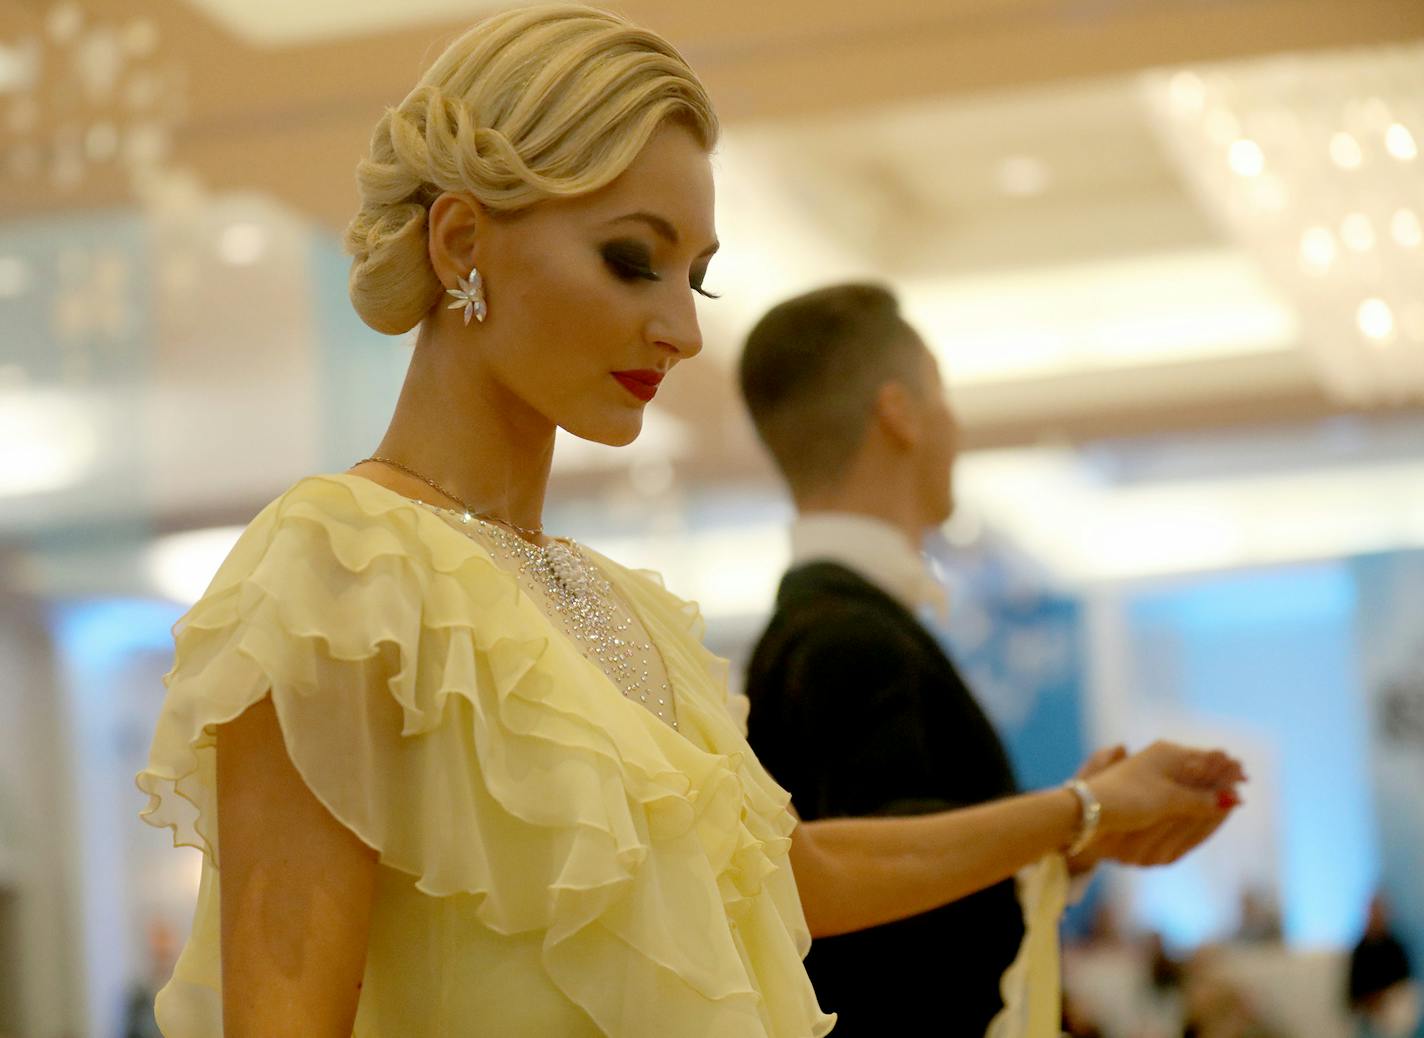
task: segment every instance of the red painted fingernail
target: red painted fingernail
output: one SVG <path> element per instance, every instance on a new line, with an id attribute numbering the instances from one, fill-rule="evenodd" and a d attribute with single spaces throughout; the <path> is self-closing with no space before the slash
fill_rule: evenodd
<path id="1" fill-rule="evenodd" d="M 1227 790 L 1223 790 L 1218 793 L 1217 801 L 1218 807 L 1222 810 L 1228 810 L 1238 805 L 1240 801 L 1234 792 Z"/>

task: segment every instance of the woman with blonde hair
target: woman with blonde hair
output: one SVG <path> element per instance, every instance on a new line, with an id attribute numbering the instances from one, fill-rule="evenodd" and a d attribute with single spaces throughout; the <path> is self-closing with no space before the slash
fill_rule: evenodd
<path id="1" fill-rule="evenodd" d="M 455 42 L 378 126 L 358 173 L 362 204 L 348 231 L 352 302 L 368 325 L 391 334 L 420 331 L 391 427 L 374 454 L 344 473 L 303 478 L 256 516 L 198 603 L 175 628 L 176 658 L 141 788 L 151 796 L 144 818 L 204 853 L 194 931 L 155 1009 L 165 1036 L 195 1036 L 814 1036 L 831 1030 L 800 965 L 812 933 L 840 932 L 915 913 L 1001 879 L 1091 829 L 1075 795 L 1058 789 L 942 816 L 797 825 L 786 796 L 758 764 L 727 709 L 724 665 L 701 646 L 699 614 L 652 579 L 541 529 L 555 428 L 610 445 L 631 443 L 661 380 L 702 348 L 694 303 L 716 246 L 709 156 L 719 129 L 703 86 L 669 43 L 608 13 L 561 5 L 492 16 Z M 1204 838 L 1225 816 L 1215 796 L 1239 777 L 1226 757 L 1160 745 L 1094 774 L 1098 834 L 1124 856 L 1173 858 Z"/>

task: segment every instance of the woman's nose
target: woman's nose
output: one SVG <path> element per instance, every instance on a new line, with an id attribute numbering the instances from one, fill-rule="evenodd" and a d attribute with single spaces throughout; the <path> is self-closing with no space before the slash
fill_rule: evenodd
<path id="1" fill-rule="evenodd" d="M 680 359 L 690 359 L 701 352 L 703 341 L 695 305 L 691 292 L 678 293 L 682 298 L 670 303 L 650 324 L 649 335 L 656 344 L 677 354 Z"/>

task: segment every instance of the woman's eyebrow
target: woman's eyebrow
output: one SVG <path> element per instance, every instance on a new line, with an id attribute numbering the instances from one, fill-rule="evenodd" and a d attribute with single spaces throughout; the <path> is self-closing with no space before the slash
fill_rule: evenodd
<path id="1" fill-rule="evenodd" d="M 609 221 L 610 224 L 632 221 L 644 223 L 671 244 L 676 245 L 680 242 L 680 235 L 672 222 L 657 214 L 645 211 L 639 211 L 621 216 Z M 709 256 L 718 250 L 720 244 L 715 241 L 699 255 Z"/>

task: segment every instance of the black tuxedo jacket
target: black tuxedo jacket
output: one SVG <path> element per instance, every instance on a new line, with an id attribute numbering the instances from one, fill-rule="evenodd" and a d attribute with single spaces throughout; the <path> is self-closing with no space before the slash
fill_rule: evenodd
<path id="1" fill-rule="evenodd" d="M 775 612 L 748 665 L 749 742 L 772 776 L 792 794 L 793 805 L 803 819 L 924 813 L 980 803 L 1016 792 L 1012 770 L 999 738 L 939 644 L 901 603 L 846 568 L 829 562 L 814 562 L 788 572 L 781 583 Z M 922 1035 L 980 1036 L 1002 1004 L 998 981 L 1016 953 L 1024 930 L 1012 879 L 944 907 L 905 920 L 846 935 L 816 939 L 805 963 L 823 1008 L 840 1014 L 836 1037 Z"/>

